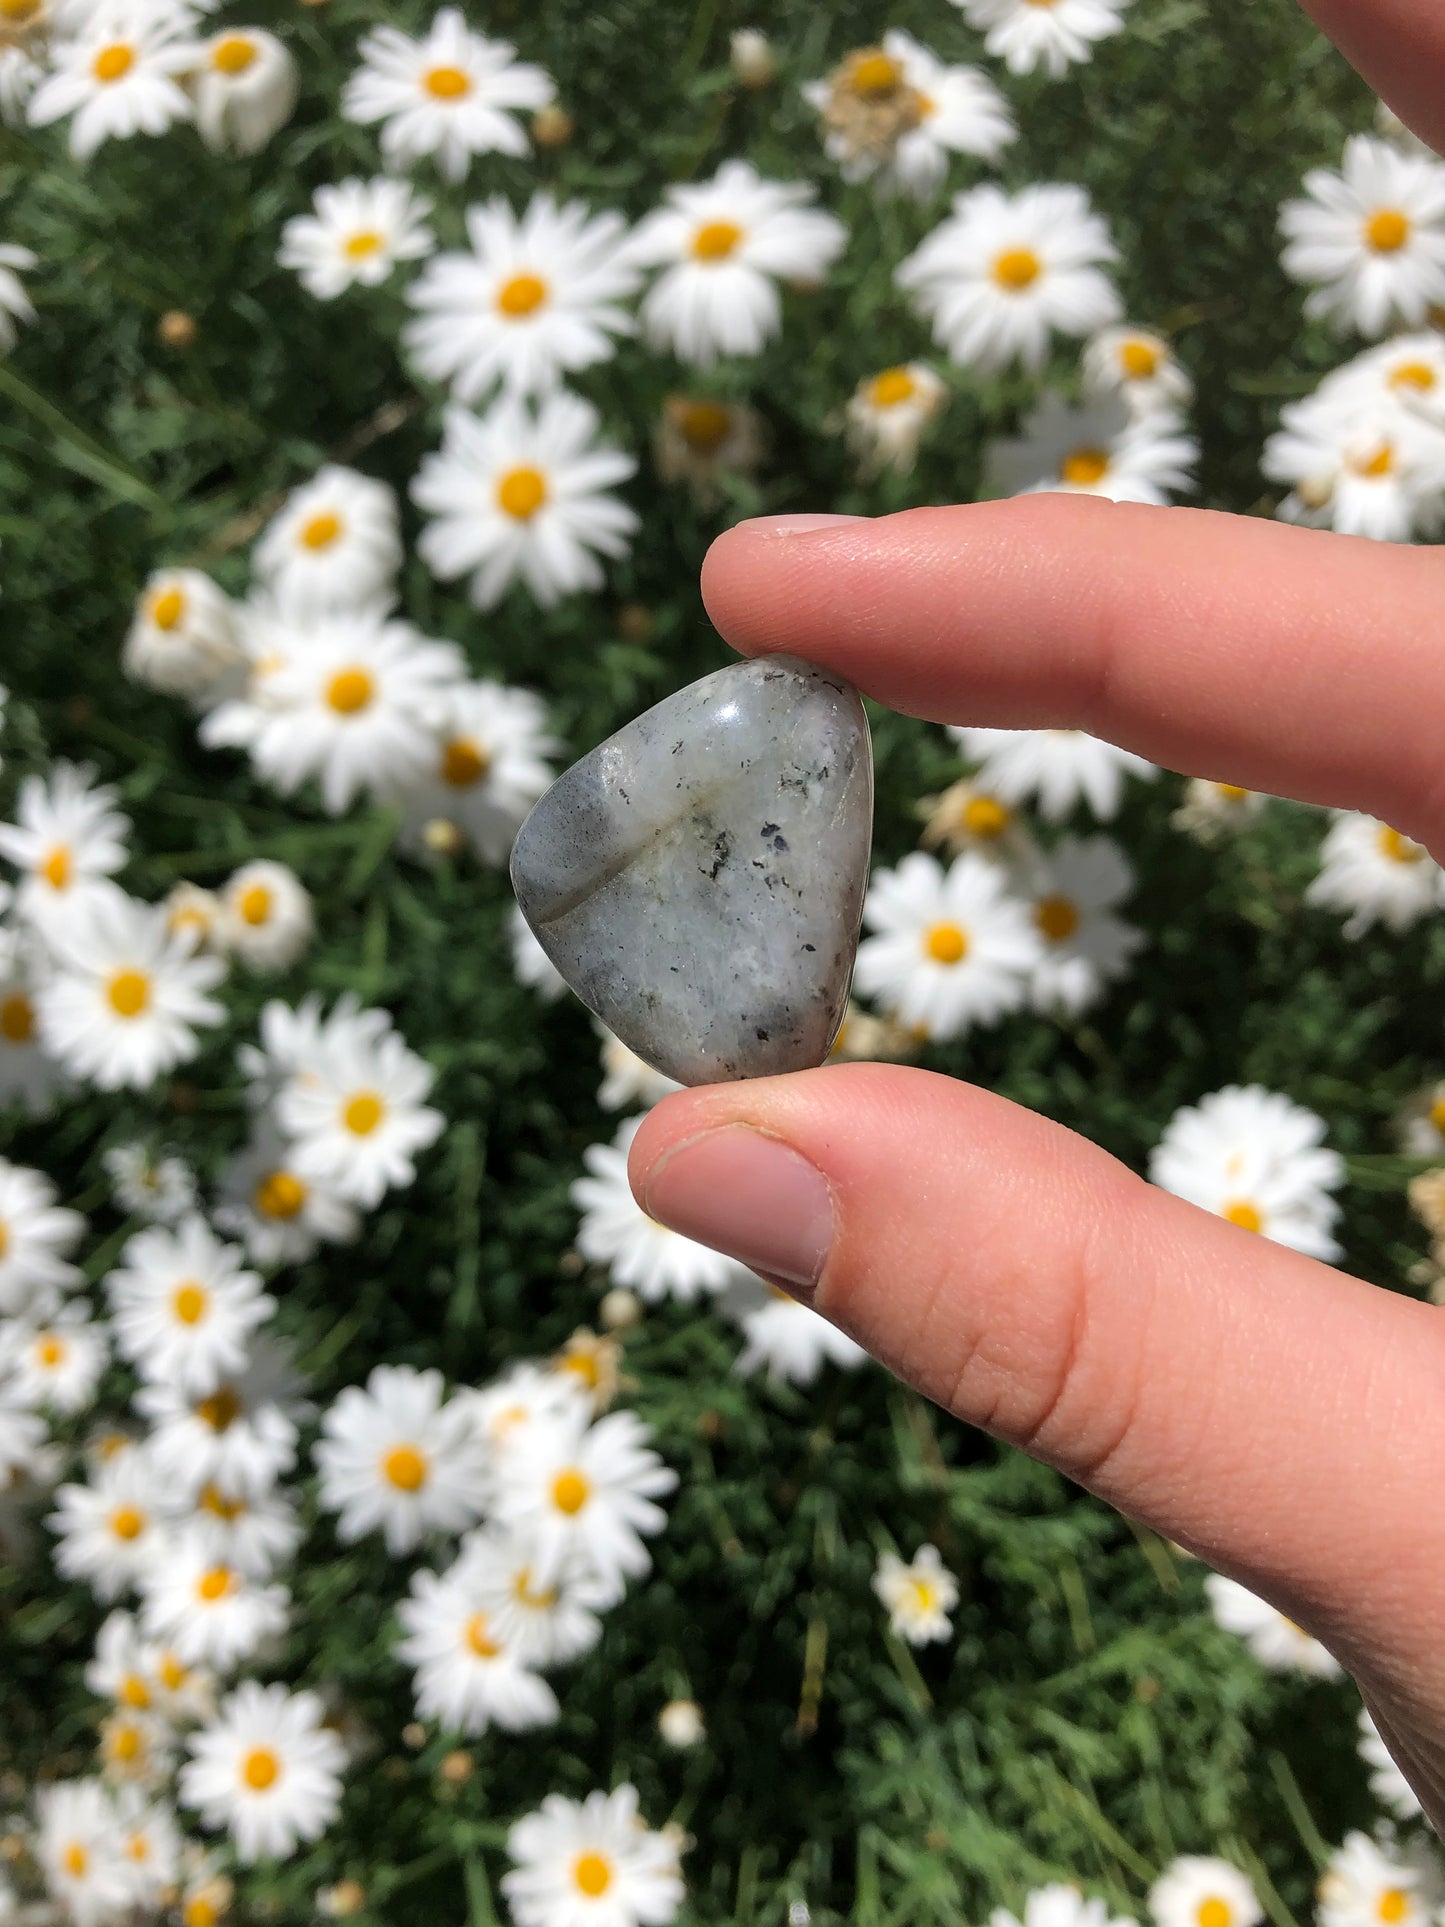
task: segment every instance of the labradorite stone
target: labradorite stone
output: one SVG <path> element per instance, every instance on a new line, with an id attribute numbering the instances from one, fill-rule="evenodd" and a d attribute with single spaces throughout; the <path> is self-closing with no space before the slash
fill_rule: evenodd
<path id="1" fill-rule="evenodd" d="M 823 1062 L 844 1012 L 867 878 L 872 817 L 872 769 L 867 721 L 857 691 L 837 677 L 790 656 L 772 656 L 732 665 L 685 688 L 641 715 L 566 771 L 538 802 L 516 838 L 510 868 L 516 897 L 541 946 L 582 1001 L 653 1067 L 688 1085 L 796 1070 Z"/>

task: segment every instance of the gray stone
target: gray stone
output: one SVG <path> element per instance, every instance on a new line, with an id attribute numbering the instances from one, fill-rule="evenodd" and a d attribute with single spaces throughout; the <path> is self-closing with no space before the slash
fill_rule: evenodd
<path id="1" fill-rule="evenodd" d="M 641 715 L 566 771 L 538 802 L 516 838 L 510 868 L 516 899 L 546 953 L 582 1001 L 653 1067 L 688 1085 L 809 1068 L 825 1059 L 844 1012 L 868 873 L 872 809 L 872 765 L 867 721 L 857 692 L 840 678 L 790 656 L 772 656 L 739 663 L 699 680 Z"/>

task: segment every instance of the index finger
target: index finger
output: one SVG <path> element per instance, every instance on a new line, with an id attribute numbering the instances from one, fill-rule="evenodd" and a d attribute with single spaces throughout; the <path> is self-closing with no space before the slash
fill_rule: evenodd
<path id="1" fill-rule="evenodd" d="M 1083 728 L 1178 771 L 1375 815 L 1424 843 L 1439 835 L 1445 775 L 1438 739 L 1445 702 L 1445 563 L 1433 549 L 1409 549 L 1217 513 L 1042 494 L 964 507 L 916 509 L 874 520 L 805 518 L 744 522 L 717 539 L 703 564 L 703 599 L 721 634 L 745 655 L 790 651 L 838 670 L 886 705 L 935 721 L 997 726 Z"/>

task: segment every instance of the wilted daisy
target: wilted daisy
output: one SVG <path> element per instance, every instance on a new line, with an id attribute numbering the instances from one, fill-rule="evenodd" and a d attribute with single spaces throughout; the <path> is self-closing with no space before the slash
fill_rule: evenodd
<path id="1" fill-rule="evenodd" d="M 203 44 L 190 76 L 197 128 L 203 141 L 215 152 L 257 153 L 293 115 L 300 85 L 295 61 L 283 43 L 265 29 L 228 27 Z"/>
<path id="2" fill-rule="evenodd" d="M 870 478 L 889 466 L 902 475 L 912 471 L 924 429 L 945 406 L 948 396 L 947 383 L 925 363 L 915 362 L 888 368 L 859 382 L 846 407 L 848 442 L 860 461 L 863 475 Z"/>
<path id="3" fill-rule="evenodd" d="M 1119 396 L 1134 417 L 1185 409 L 1193 398 L 1193 381 L 1164 337 L 1145 329 L 1122 325 L 1104 329 L 1088 342 L 1080 364 L 1085 392 L 1095 397 Z"/>
<path id="4" fill-rule="evenodd" d="M 596 1791 L 581 1803 L 553 1794 L 509 1831 L 507 1848 L 514 1865 L 500 1882 L 516 1927 L 667 1927 L 686 1898 L 676 1844 L 667 1834 L 649 1831 L 639 1814 L 637 1792 L 630 1784 L 606 1794 Z"/>
<path id="5" fill-rule="evenodd" d="M 895 868 L 875 871 L 865 903 L 862 922 L 871 933 L 858 948 L 854 985 L 863 996 L 875 998 L 903 1024 L 919 1027 L 936 1042 L 957 1038 L 976 1025 L 990 1025 L 1024 1004 L 1043 947 L 1026 903 L 1011 893 L 1007 879 L 997 865 L 970 851 L 957 858 L 947 871 L 929 854 L 914 851 Z"/>
<path id="6" fill-rule="evenodd" d="M 361 1215 L 332 1188 L 303 1177 L 294 1167 L 289 1141 L 273 1129 L 265 1128 L 224 1168 L 212 1217 L 218 1228 L 240 1239 L 252 1261 L 267 1267 L 301 1263 L 313 1255 L 322 1243 L 349 1244 L 359 1234 Z"/>
<path id="7" fill-rule="evenodd" d="M 687 361 L 708 367 L 721 355 L 756 355 L 782 325 L 778 282 L 819 282 L 847 244 L 847 229 L 832 215 L 811 205 L 816 193 L 810 185 L 764 180 L 745 160 L 725 160 L 711 181 L 669 187 L 665 205 L 645 218 L 635 231 L 630 250 L 637 263 L 661 270 L 642 303 L 641 318 L 650 341 Z"/>
<path id="8" fill-rule="evenodd" d="M 192 118 L 192 101 L 179 81 L 195 68 L 197 49 L 186 37 L 192 16 L 180 7 L 147 6 L 131 0 L 127 4 L 81 9 L 75 16 L 76 36 L 58 40 L 49 51 L 50 74 L 37 87 L 28 104 L 28 120 L 39 127 L 69 117 L 69 146 L 75 159 L 87 159 L 106 139 L 160 134 L 173 123 Z"/>
<path id="9" fill-rule="evenodd" d="M 1060 1883 L 1034 1890 L 1027 1895 L 1020 1920 L 1003 1908 L 996 1908 L 990 1913 L 988 1927 L 1135 1927 L 1135 1923 L 1126 1917 L 1111 1919 L 1108 1906 L 1101 1899 L 1084 1897 L 1077 1887 Z"/>
<path id="10" fill-rule="evenodd" d="M 0 1313 L 12 1315 L 53 1304 L 57 1296 L 82 1284 L 84 1275 L 68 1258 L 87 1227 L 82 1214 L 57 1205 L 57 1189 L 45 1175 L 0 1158 Z"/>
<path id="11" fill-rule="evenodd" d="M 229 599 L 203 571 L 186 568 L 160 570 L 149 577 L 142 591 L 123 648 L 123 668 L 134 680 L 165 693 L 193 696 L 206 695 L 241 658 Z"/>
<path id="12" fill-rule="evenodd" d="M 726 403 L 707 397 L 673 394 L 665 397 L 653 436 L 653 454 L 659 478 L 666 483 L 687 483 L 699 507 L 714 508 L 724 498 L 726 477 L 750 478 L 762 464 L 767 446 L 766 427 L 759 412 L 745 403 Z"/>
<path id="13" fill-rule="evenodd" d="M 133 1900 L 133 1886 L 123 1855 L 115 1806 L 99 1779 L 57 1781 L 37 1790 L 34 1853 L 48 1892 L 78 1927 L 95 1927 L 122 1918 Z"/>
<path id="14" fill-rule="evenodd" d="M 555 1723 L 560 1711 L 552 1689 L 525 1664 L 480 1597 L 465 1562 L 460 1562 L 445 1577 L 426 1570 L 413 1574 L 410 1597 L 399 1604 L 398 1616 L 404 1635 L 394 1649 L 398 1658 L 415 1669 L 414 1687 L 418 1717 L 436 1719 L 446 1731 L 478 1736 L 493 1726 L 515 1732 Z"/>
<path id="15" fill-rule="evenodd" d="M 163 911 L 130 898 L 113 886 L 95 885 L 84 893 L 49 933 L 57 969 L 38 990 L 37 1009 L 44 1046 L 69 1072 L 105 1091 L 148 1088 L 156 1078 L 199 1054 L 198 1029 L 223 1022 L 226 1009 L 208 994 L 225 978 L 225 964 L 218 958 L 194 955 L 186 941 L 171 934 Z"/>
<path id="16" fill-rule="evenodd" d="M 1281 408 L 1280 428 L 1267 439 L 1260 466 L 1267 478 L 1290 488 L 1276 511 L 1282 519 L 1378 540 L 1403 542 L 1438 531 L 1445 513 L 1445 432 L 1435 423 L 1406 409 L 1396 397 L 1353 385 L 1319 392 Z"/>
<path id="17" fill-rule="evenodd" d="M 1173 414 L 1156 412 L 1135 419 L 1119 395 L 1076 409 L 1050 390 L 1026 417 L 1021 437 L 996 440 L 987 450 L 986 471 L 990 491 L 1001 496 L 1042 491 L 1097 495 L 1108 499 L 1163 506 L 1172 494 L 1191 491 L 1198 444 Z"/>
<path id="18" fill-rule="evenodd" d="M 191 1398 L 172 1382 L 159 1380 L 143 1383 L 135 1398 L 135 1408 L 153 1427 L 147 1448 L 161 1477 L 168 1483 L 173 1501 L 193 1498 L 209 1483 L 228 1493 L 262 1495 L 295 1465 L 299 1420 L 309 1409 L 301 1398 L 302 1384 L 284 1347 L 264 1336 L 253 1342 L 245 1367 L 200 1398 Z"/>
<path id="19" fill-rule="evenodd" d="M 636 1105 L 649 1106 L 680 1087 L 676 1081 L 657 1071 L 623 1044 L 598 1018 L 593 1025 L 602 1041 L 601 1056 L 604 1078 L 598 1093 L 598 1105 L 607 1110 L 628 1109 Z"/>
<path id="20" fill-rule="evenodd" d="M 1445 905 L 1445 875 L 1424 847 L 1388 825 L 1358 813 L 1340 813 L 1328 831 L 1321 847 L 1321 869 L 1306 892 L 1306 900 L 1329 910 L 1346 913 L 1345 936 L 1357 939 L 1377 923 L 1398 934 Z"/>
<path id="21" fill-rule="evenodd" d="M 328 1026 L 325 1046 L 310 1075 L 283 1091 L 277 1101 L 277 1121 L 293 1140 L 292 1160 L 301 1177 L 329 1186 L 340 1196 L 367 1209 L 375 1206 L 389 1188 L 407 1186 L 415 1180 L 415 1156 L 435 1142 L 445 1126 L 444 1116 L 426 1104 L 436 1073 L 394 1031 L 378 1029 L 359 1016 L 337 1009 Z"/>
<path id="22" fill-rule="evenodd" d="M 722 1302 L 724 1310 L 739 1323 L 746 1342 L 733 1367 L 741 1377 L 764 1371 L 773 1382 L 805 1386 L 814 1384 L 825 1364 L 853 1370 L 867 1362 L 868 1353 L 826 1319 L 788 1295 L 757 1280 L 743 1280 L 730 1287 Z"/>
<path id="23" fill-rule="evenodd" d="M 68 1080 L 60 1066 L 46 1053 L 41 1039 L 36 1003 L 39 987 L 51 967 L 43 945 L 34 934 L 16 930 L 0 933 L 0 1108 L 19 1107 L 32 1113 L 44 1113 Z"/>
<path id="24" fill-rule="evenodd" d="M 22 779 L 17 796 L 15 822 L 0 824 L 0 855 L 23 873 L 15 904 L 20 915 L 39 919 L 47 928 L 53 912 L 69 905 L 89 887 L 121 870 L 127 860 L 128 820 L 113 808 L 118 792 L 110 785 L 97 785 L 93 768 L 57 760 L 45 779 L 35 774 Z"/>
<path id="25" fill-rule="evenodd" d="M 90 1407 L 108 1358 L 107 1328 L 89 1318 L 85 1304 L 76 1302 L 60 1308 L 44 1319 L 13 1320 L 0 1323 L 0 1357 L 8 1395 L 24 1403 L 69 1416 Z"/>
<path id="26" fill-rule="evenodd" d="M 20 278 L 21 272 L 29 272 L 38 266 L 38 257 L 29 249 L 17 244 L 0 244 L 0 354 L 8 353 L 18 339 L 18 323 L 30 323 L 35 317 L 34 307 Z"/>
<path id="27" fill-rule="evenodd" d="M 1207 846 L 1217 842 L 1223 836 L 1245 828 L 1258 819 L 1269 799 L 1262 793 L 1239 786 L 1193 777 L 1187 784 L 1183 803 L 1171 814 L 1171 823 Z"/>
<path id="28" fill-rule="evenodd" d="M 289 968 L 307 949 L 315 932 L 311 897 L 293 870 L 273 860 L 257 859 L 233 873 L 221 894 L 222 942 L 225 948 L 256 971 L 274 972 Z"/>
<path id="29" fill-rule="evenodd" d="M 667 1516 L 657 1501 L 674 1491 L 678 1478 L 650 1446 L 651 1431 L 631 1412 L 619 1410 L 586 1427 L 560 1420 L 530 1428 L 509 1459 L 508 1475 L 496 1498 L 498 1522 L 531 1545 L 536 1584 L 548 1586 L 574 1561 L 606 1587 L 620 1594 L 627 1579 L 645 1575 L 651 1563 L 642 1539 L 663 1528 Z"/>
<path id="30" fill-rule="evenodd" d="M 1281 1095 L 1258 1086 L 1229 1086 L 1175 1112 L 1151 1157 L 1148 1175 L 1155 1184 L 1242 1227 L 1324 1260 L 1337 1259 L 1341 1251 L 1331 1232 L 1340 1210 L 1332 1195 L 1345 1179 L 1343 1159 L 1323 1144 L 1327 1126 L 1319 1116 Z"/>
<path id="31" fill-rule="evenodd" d="M 56 1509 L 46 1523 L 59 1540 L 53 1557 L 58 1570 L 68 1578 L 87 1582 L 98 1601 L 108 1602 L 142 1581 L 151 1568 L 169 1556 L 169 1540 L 162 1518 L 163 1490 L 149 1452 L 133 1445 L 94 1467 L 88 1482 L 63 1484 L 55 1493 Z"/>
<path id="32" fill-rule="evenodd" d="M 985 34 L 985 49 L 990 55 L 1002 59 L 1013 74 L 1029 74 L 1041 67 L 1050 78 L 1060 78 L 1070 65 L 1091 59 L 1096 42 L 1120 32 L 1128 0 L 953 0 L 974 28 Z"/>
<path id="33" fill-rule="evenodd" d="M 115 1204 L 123 1214 L 159 1224 L 174 1224 L 194 1210 L 198 1198 L 194 1176 L 182 1158 L 155 1154 L 142 1144 L 133 1142 L 113 1146 L 103 1153 L 101 1162 L 109 1180 Z"/>
<path id="34" fill-rule="evenodd" d="M 1342 1670 L 1327 1648 L 1273 1606 L 1233 1580 L 1211 1573 L 1203 1582 L 1211 1611 L 1219 1627 L 1242 1638 L 1254 1658 L 1267 1669 L 1282 1672 L 1295 1672 L 1318 1678 L 1335 1678 Z"/>
<path id="35" fill-rule="evenodd" d="M 1007 804 L 1034 803 L 1046 821 L 1060 823 L 1082 802 L 1097 819 L 1107 822 L 1117 815 L 1123 798 L 1126 775 L 1149 780 L 1158 774 L 1156 764 L 1079 730 L 1022 730 L 951 726 L 948 731 L 967 759 L 977 765 L 977 778 Z"/>
<path id="36" fill-rule="evenodd" d="M 303 287 L 318 300 L 332 300 L 354 285 L 376 287 L 388 279 L 398 263 L 425 258 L 435 248 L 435 235 L 425 222 L 433 204 L 403 182 L 383 176 L 368 180 L 353 177 L 316 189 L 312 212 L 290 218 L 282 229 L 278 264 L 297 273 Z"/>
<path id="37" fill-rule="evenodd" d="M 119 1266 L 107 1274 L 103 1284 L 110 1304 L 117 1348 L 145 1380 L 169 1384 L 195 1399 L 213 1392 L 221 1381 L 245 1369 L 251 1336 L 275 1311 L 275 1301 L 263 1293 L 258 1275 L 242 1269 L 239 1249 L 219 1242 L 201 1218 L 192 1216 L 173 1230 L 157 1226 L 137 1234 L 125 1245 Z"/>
<path id="38" fill-rule="evenodd" d="M 890 1614 L 890 1631 L 913 1646 L 947 1639 L 953 1630 L 948 1616 L 958 1602 L 959 1590 L 955 1576 L 943 1566 L 940 1554 L 930 1543 L 921 1546 L 911 1562 L 906 1562 L 890 1551 L 881 1552 L 872 1583 L 874 1592 Z"/>
<path id="39" fill-rule="evenodd" d="M 1412 1859 L 1357 1830 L 1347 1834 L 1342 1846 L 1333 1853 L 1318 1886 L 1317 1927 L 1422 1927 L 1434 1918 L 1440 1895 L 1440 1878 L 1432 1863 L 1417 1855 Z"/>
<path id="40" fill-rule="evenodd" d="M 589 1145 L 583 1155 L 588 1174 L 572 1183 L 570 1197 L 582 1215 L 576 1238 L 578 1250 L 591 1262 L 607 1266 L 612 1282 L 635 1289 L 647 1303 L 672 1298 L 685 1304 L 705 1293 L 716 1292 L 737 1277 L 739 1268 L 732 1260 L 669 1229 L 647 1215 L 634 1199 L 627 1177 L 627 1155 L 642 1119 L 635 1117 L 622 1122 L 610 1145 Z"/>
<path id="41" fill-rule="evenodd" d="M 1119 258 L 1104 221 L 1093 209 L 1084 188 L 1071 185 L 1034 185 L 1011 195 L 988 184 L 955 196 L 951 213 L 896 270 L 895 279 L 932 323 L 936 341 L 955 361 L 986 375 L 1016 362 L 1033 371 L 1044 366 L 1053 335 L 1086 336 L 1115 320 L 1122 310 L 1119 299 L 1103 268 Z"/>
<path id="42" fill-rule="evenodd" d="M 447 1577 L 456 1581 L 488 1616 L 489 1623 L 522 1665 L 545 1670 L 568 1662 L 593 1649 L 601 1633 L 600 1612 L 613 1602 L 612 1590 L 579 1567 L 566 1567 L 547 1585 L 539 1584 L 533 1571 L 531 1550 L 526 1541 L 486 1532 L 474 1532 L 462 1542 L 458 1559 Z"/>
<path id="43" fill-rule="evenodd" d="M 474 154 L 496 152 L 522 157 L 530 147 L 517 115 L 546 107 L 555 96 L 552 81 L 541 67 L 515 59 L 515 48 L 506 41 L 489 39 L 468 29 L 460 9 L 447 7 L 437 13 L 425 38 L 416 39 L 389 25 L 372 29 L 360 43 L 361 66 L 348 82 L 342 98 L 342 114 L 364 124 L 382 122 L 381 146 L 388 164 L 402 169 L 432 155 L 440 172 L 450 181 L 462 180 Z"/>
<path id="44" fill-rule="evenodd" d="M 1024 880 L 1043 950 L 1031 981 L 1031 1004 L 1042 1013 L 1075 1017 L 1100 1000 L 1107 986 L 1127 976 L 1132 959 L 1145 941 L 1143 933 L 1114 913 L 1132 892 L 1135 877 L 1119 845 L 1105 837 L 1062 838 L 1045 857 L 1036 858 Z"/>
<path id="45" fill-rule="evenodd" d="M 289 1595 L 283 1586 L 250 1581 L 236 1566 L 220 1561 L 203 1535 L 185 1530 L 174 1538 L 165 1555 L 142 1575 L 141 1627 L 146 1636 L 173 1648 L 184 1663 L 210 1666 L 223 1675 L 254 1655 L 263 1644 L 284 1632 L 289 1619 Z"/>
<path id="46" fill-rule="evenodd" d="M 1369 1782 L 1372 1795 L 1399 1820 L 1408 1821 L 1418 1816 L 1422 1811 L 1419 1799 L 1390 1754 L 1369 1711 L 1362 1706 L 1359 1717 L 1360 1739 L 1358 1745 L 1359 1754 L 1370 1769 Z"/>
<path id="47" fill-rule="evenodd" d="M 925 848 L 942 847 L 954 856 L 970 849 L 993 860 L 1018 867 L 1033 857 L 1034 843 L 1018 812 L 998 797 L 986 784 L 962 777 L 939 795 L 920 798 L 917 812 L 925 821 L 921 840 Z"/>
<path id="48" fill-rule="evenodd" d="M 120 1707 L 99 1722 L 97 1761 L 102 1777 L 115 1787 L 127 1785 L 154 1791 L 169 1777 L 173 1764 L 174 1738 L 168 1724 L 152 1713 Z"/>
<path id="49" fill-rule="evenodd" d="M 379 1529 L 393 1557 L 411 1551 L 429 1531 L 461 1532 L 478 1520 L 484 1476 L 477 1437 L 466 1406 L 446 1403 L 441 1372 L 378 1365 L 364 1387 L 348 1386 L 323 1416 L 321 1438 L 315 1449 L 322 1505 L 339 1514 L 338 1537 L 346 1544 Z"/>
<path id="50" fill-rule="evenodd" d="M 1176 1857 L 1150 1889 L 1147 1903 L 1154 1927 L 1257 1927 L 1264 1914 L 1248 1876 L 1230 1863 L 1219 1858 L 1185 1855 Z"/>
<path id="51" fill-rule="evenodd" d="M 285 1687 L 246 1680 L 224 1699 L 214 1721 L 189 1737 L 190 1759 L 181 1769 L 178 1794 L 182 1803 L 199 1811 L 204 1825 L 228 1828 L 237 1857 L 245 1864 L 262 1857 L 286 1858 L 302 1843 L 318 1839 L 338 1814 L 345 1755 L 341 1740 L 324 1725 L 325 1708 L 314 1692 L 288 1693 Z"/>
<path id="52" fill-rule="evenodd" d="M 412 499 L 431 519 L 419 538 L 418 551 L 433 573 L 445 581 L 468 575 L 471 600 L 481 609 L 493 607 L 518 577 L 544 608 L 579 590 L 597 590 L 605 579 L 598 557 L 625 556 L 639 521 L 632 509 L 608 492 L 635 472 L 634 458 L 597 439 L 601 420 L 591 405 L 576 395 L 558 390 L 543 397 L 534 409 L 521 400 L 504 396 L 481 418 L 455 407 L 446 411 L 442 448 L 425 459 L 412 485 Z"/>
<path id="53" fill-rule="evenodd" d="M 259 537 L 251 558 L 258 577 L 281 598 L 284 613 L 357 609 L 388 593 L 401 559 L 397 499 L 386 484 L 345 467 L 329 463 L 290 495 Z"/>
<path id="54" fill-rule="evenodd" d="M 1372 337 L 1381 335 L 1393 321 L 1419 328 L 1433 305 L 1445 302 L 1445 162 L 1404 152 L 1387 142 L 1359 133 L 1346 140 L 1340 172 L 1314 168 L 1305 177 L 1306 198 L 1289 201 L 1280 210 L 1280 228 L 1286 238 L 1281 264 L 1292 277 L 1313 287 L 1305 312 Z"/>
<path id="55" fill-rule="evenodd" d="M 397 798 L 405 810 L 407 840 L 424 848 L 425 825 L 439 819 L 457 826 L 484 863 L 505 866 L 516 832 L 555 774 L 547 759 L 563 747 L 550 732 L 545 704 L 532 692 L 489 681 L 462 683 L 448 691 L 438 711 L 438 726 L 430 768 L 400 789 Z"/>
<path id="56" fill-rule="evenodd" d="M 403 342 L 420 372 L 430 380 L 449 382 L 456 400 L 472 404 L 501 387 L 523 396 L 544 393 L 569 375 L 612 357 L 615 335 L 631 332 L 632 320 L 623 304 L 635 293 L 641 274 L 626 252 L 626 222 L 615 212 L 592 213 L 580 200 L 558 204 L 549 193 L 538 192 L 519 217 L 501 195 L 466 210 L 470 253 L 443 253 L 411 284 L 406 299 L 421 312 L 404 330 Z"/>

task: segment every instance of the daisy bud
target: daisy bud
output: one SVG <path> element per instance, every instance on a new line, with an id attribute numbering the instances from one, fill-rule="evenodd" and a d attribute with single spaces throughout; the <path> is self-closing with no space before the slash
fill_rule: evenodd
<path id="1" fill-rule="evenodd" d="M 577 1250 L 570 1249 L 560 1255 L 558 1262 L 558 1271 L 561 1276 L 571 1278 L 579 1276 L 584 1268 L 585 1261 Z"/>
<path id="2" fill-rule="evenodd" d="M 422 841 L 427 850 L 437 855 L 454 856 L 461 851 L 463 840 L 458 825 L 448 819 L 439 817 L 427 820 L 422 830 Z"/>
<path id="3" fill-rule="evenodd" d="M 702 1710 L 694 1700 L 680 1699 L 671 1701 L 663 1707 L 658 1719 L 658 1730 L 665 1743 L 677 1749 L 691 1748 L 700 1742 L 706 1731 Z"/>
<path id="4" fill-rule="evenodd" d="M 573 137 L 575 126 L 572 116 L 554 102 L 540 109 L 534 114 L 531 124 L 532 138 L 540 148 L 555 148 L 565 146 Z"/>
<path id="5" fill-rule="evenodd" d="M 770 84 L 777 75 L 777 59 L 771 44 L 761 29 L 747 28 L 733 32 L 730 44 L 730 65 L 733 76 L 741 86 L 753 89 L 760 89 Z"/>
<path id="6" fill-rule="evenodd" d="M 618 1331 L 629 1329 L 640 1321 L 642 1314 L 642 1305 L 636 1294 L 625 1288 L 618 1287 L 610 1290 L 604 1295 L 599 1307 L 600 1322 L 607 1330 Z"/>
<path id="7" fill-rule="evenodd" d="M 412 1750 L 418 1750 L 425 1745 L 427 1738 L 426 1727 L 420 1722 L 409 1722 L 402 1730 L 401 1737 L 403 1743 Z"/>
<path id="8" fill-rule="evenodd" d="M 366 1905 L 366 1893 L 364 1888 L 357 1880 L 348 1878 L 318 1892 L 316 1898 L 317 1912 L 328 1918 L 346 1918 L 360 1913 Z"/>
<path id="9" fill-rule="evenodd" d="M 616 619 L 618 633 L 624 640 L 639 644 L 645 644 L 651 640 L 655 627 L 655 620 L 651 611 L 644 604 L 628 603 L 619 608 Z"/>
<path id="10" fill-rule="evenodd" d="M 441 1778 L 451 1786 L 460 1787 L 469 1781 L 475 1769 L 475 1763 L 472 1755 L 464 1750 L 457 1749 L 449 1753 L 442 1759 L 438 1770 Z"/>
<path id="11" fill-rule="evenodd" d="M 165 312 L 157 322 L 157 336 L 163 345 L 174 350 L 184 350 L 193 346 L 198 334 L 198 327 L 194 317 L 185 311 L 176 309 Z"/>

